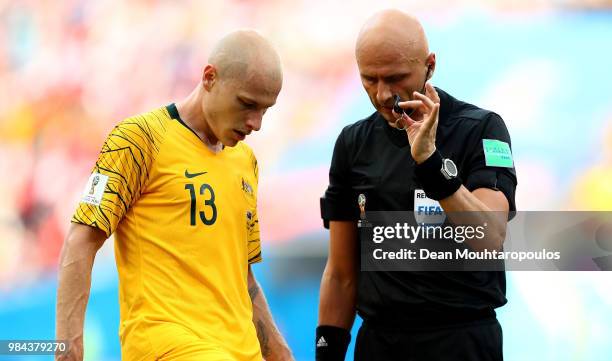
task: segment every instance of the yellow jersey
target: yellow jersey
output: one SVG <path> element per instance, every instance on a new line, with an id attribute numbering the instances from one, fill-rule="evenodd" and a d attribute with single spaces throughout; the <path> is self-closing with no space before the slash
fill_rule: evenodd
<path id="1" fill-rule="evenodd" d="M 260 348 L 252 318 L 252 307 L 247 284 L 248 264 L 261 261 L 258 218 L 256 209 L 258 174 L 257 161 L 250 147 L 240 141 L 235 147 L 226 147 L 216 153 L 210 150 L 180 118 L 175 105 L 171 105 L 126 119 L 116 126 L 105 142 L 72 221 L 101 229 L 108 236 L 115 233 L 115 254 L 119 277 L 120 315 L 120 336 L 123 360 L 156 359 L 194 341 L 231 356 L 233 360 L 262 360 Z"/>

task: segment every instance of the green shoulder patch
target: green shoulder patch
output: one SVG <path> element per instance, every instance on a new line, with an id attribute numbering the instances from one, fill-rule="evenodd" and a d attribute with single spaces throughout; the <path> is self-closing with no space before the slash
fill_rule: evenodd
<path id="1" fill-rule="evenodd" d="M 508 143 L 499 140 L 489 139 L 483 139 L 483 148 L 486 162 L 486 166 L 497 167 L 502 167 L 513 168 L 513 159 L 512 155 L 511 150 Z"/>

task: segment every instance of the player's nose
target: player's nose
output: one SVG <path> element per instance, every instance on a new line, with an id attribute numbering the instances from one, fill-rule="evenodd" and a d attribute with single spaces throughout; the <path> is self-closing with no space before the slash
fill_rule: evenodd
<path id="1" fill-rule="evenodd" d="M 247 117 L 246 122 L 246 126 L 248 131 L 259 131 L 261 128 L 263 116 L 263 112 L 257 112 L 253 113 Z"/>

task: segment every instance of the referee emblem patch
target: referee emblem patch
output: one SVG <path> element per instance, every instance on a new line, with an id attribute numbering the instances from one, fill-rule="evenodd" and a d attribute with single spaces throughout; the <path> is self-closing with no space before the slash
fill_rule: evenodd
<path id="1" fill-rule="evenodd" d="M 440 204 L 436 201 L 427 197 L 425 193 L 422 189 L 415 189 L 414 194 L 414 212 L 415 218 L 418 224 L 424 224 L 431 225 L 442 224 L 446 218 L 444 211 Z"/>
<path id="2" fill-rule="evenodd" d="M 499 140 L 489 139 L 483 139 L 483 147 L 485 158 L 486 166 L 497 167 L 502 167 L 513 168 L 513 159 L 512 155 L 511 150 L 508 143 Z"/>
<path id="3" fill-rule="evenodd" d="M 88 181 L 83 192 L 81 202 L 98 206 L 100 205 L 108 179 L 108 176 L 98 173 L 92 173 L 90 176 Z"/>

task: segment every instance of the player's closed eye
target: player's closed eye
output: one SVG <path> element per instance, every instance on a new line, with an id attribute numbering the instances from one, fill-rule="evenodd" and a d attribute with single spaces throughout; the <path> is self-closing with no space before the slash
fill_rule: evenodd
<path id="1" fill-rule="evenodd" d="M 254 103 L 248 102 L 240 98 L 238 98 L 239 103 L 241 104 L 243 108 L 250 109 L 252 109 L 256 107 L 256 104 Z"/>

